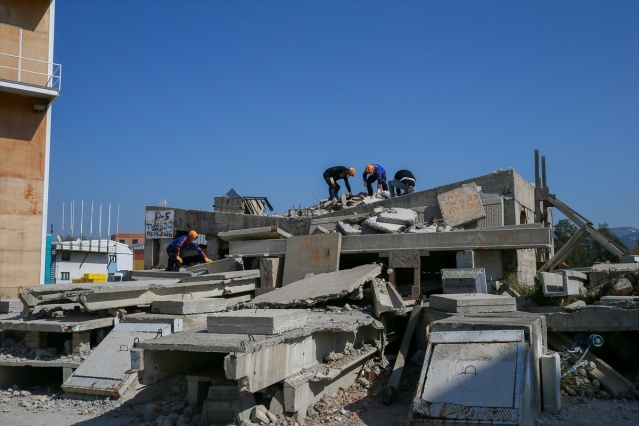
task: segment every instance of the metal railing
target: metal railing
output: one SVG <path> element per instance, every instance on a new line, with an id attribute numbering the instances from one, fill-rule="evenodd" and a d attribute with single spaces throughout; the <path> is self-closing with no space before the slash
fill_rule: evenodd
<path id="1" fill-rule="evenodd" d="M 0 52 L 0 80 L 4 80 L 13 81 L 34 86 L 42 87 L 57 91 L 61 90 L 61 64 L 53 63 Z"/>

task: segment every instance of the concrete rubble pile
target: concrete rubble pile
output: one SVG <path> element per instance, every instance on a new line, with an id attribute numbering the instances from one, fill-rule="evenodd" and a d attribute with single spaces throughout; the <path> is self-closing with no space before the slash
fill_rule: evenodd
<path id="1" fill-rule="evenodd" d="M 171 239 L 156 239 L 147 244 L 150 269 L 134 273 L 135 283 L 106 285 L 44 286 L 21 291 L 19 303 L 0 304 L 0 378 L 1 398 L 25 397 L 20 368 L 60 369 L 64 395 L 106 397 L 115 402 L 142 386 L 152 388 L 183 380 L 184 394 L 164 403 L 161 397 L 143 406 L 145 424 L 313 424 L 320 421 L 355 422 L 357 415 L 335 402 L 350 403 L 369 392 L 387 405 L 408 398 L 405 420 L 410 424 L 437 424 L 441 422 L 533 424 L 542 411 L 559 412 L 562 394 L 610 398 L 635 398 L 637 378 L 625 378 L 604 361 L 607 345 L 619 352 L 627 342 L 624 332 L 639 330 L 639 264 L 594 265 L 591 269 L 538 271 L 540 263 L 550 261 L 553 254 L 551 230 L 536 218 L 535 188 L 510 169 L 397 198 L 342 197 L 337 203 L 323 202 L 309 213 L 274 217 L 223 211 L 197 212 L 174 209 L 175 223 L 185 223 L 207 236 L 208 255 L 216 261 L 169 273 L 156 269 L 166 262 L 165 248 Z M 536 291 L 541 298 L 560 306 L 539 306 L 530 296 Z M 40 410 L 53 407 L 51 401 L 39 401 Z"/>

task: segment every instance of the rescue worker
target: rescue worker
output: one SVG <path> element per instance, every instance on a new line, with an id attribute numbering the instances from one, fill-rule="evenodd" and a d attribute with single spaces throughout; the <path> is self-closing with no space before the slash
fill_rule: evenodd
<path id="1" fill-rule="evenodd" d="M 201 257 L 208 263 L 213 262 L 206 255 L 195 241 L 198 235 L 196 231 L 190 230 L 187 235 L 184 235 L 174 240 L 167 246 L 166 251 L 169 257 L 168 264 L 166 271 L 179 271 L 181 265 L 183 261 L 180 255 L 182 249 L 189 247 L 197 250 Z"/>
<path id="2" fill-rule="evenodd" d="M 337 182 L 337 180 L 343 179 L 345 185 L 348 192 L 349 197 L 352 197 L 352 193 L 350 185 L 348 179 L 349 176 L 354 176 L 356 170 L 352 167 L 347 168 L 343 166 L 335 166 L 325 170 L 323 177 L 326 182 L 328 186 L 329 192 L 329 200 L 335 200 L 338 198 L 338 194 L 341 187 Z"/>
<path id="3" fill-rule="evenodd" d="M 373 192 L 372 183 L 377 181 L 377 192 L 380 193 L 380 187 L 387 191 L 388 191 L 388 188 L 386 180 L 386 173 L 385 169 L 381 166 L 377 164 L 368 164 L 365 169 L 363 174 L 364 184 L 366 186 L 369 196 L 373 196 Z"/>
<path id="4" fill-rule="evenodd" d="M 415 192 L 415 187 L 416 181 L 414 175 L 409 170 L 403 169 L 396 172 L 393 179 L 388 182 L 390 189 L 391 197 L 399 196 L 402 195 L 401 190 L 404 190 L 404 194 L 410 194 Z"/>

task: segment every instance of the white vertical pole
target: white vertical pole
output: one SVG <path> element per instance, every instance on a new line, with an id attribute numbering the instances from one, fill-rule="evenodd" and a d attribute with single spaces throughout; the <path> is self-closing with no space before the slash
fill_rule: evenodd
<path id="1" fill-rule="evenodd" d="M 80 232 L 80 240 L 82 240 L 83 234 L 83 217 L 84 203 L 82 198 L 81 201 L 81 215 Z"/>
<path id="2" fill-rule="evenodd" d="M 109 202 L 108 213 L 108 221 L 107 234 L 109 241 L 111 238 L 110 229 L 111 211 L 111 205 Z"/>
<path id="3" fill-rule="evenodd" d="M 63 201 L 62 206 L 62 221 L 61 232 L 60 230 L 61 235 L 64 235 L 64 227 L 65 209 L 65 204 Z"/>
<path id="4" fill-rule="evenodd" d="M 93 218 L 94 214 L 94 202 L 92 199 L 91 206 L 91 211 L 90 228 L 90 237 L 89 239 L 91 242 L 92 238 Z"/>

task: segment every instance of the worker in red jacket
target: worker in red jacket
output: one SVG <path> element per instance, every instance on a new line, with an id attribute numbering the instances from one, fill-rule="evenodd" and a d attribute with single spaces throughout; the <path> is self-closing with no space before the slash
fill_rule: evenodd
<path id="1" fill-rule="evenodd" d="M 180 265 L 184 262 L 180 256 L 180 253 L 183 248 L 189 247 L 197 250 L 201 257 L 208 263 L 213 262 L 206 255 L 195 241 L 198 235 L 196 231 L 190 230 L 188 234 L 180 237 L 174 240 L 167 246 L 166 251 L 169 257 L 168 264 L 166 271 L 179 271 Z"/>

